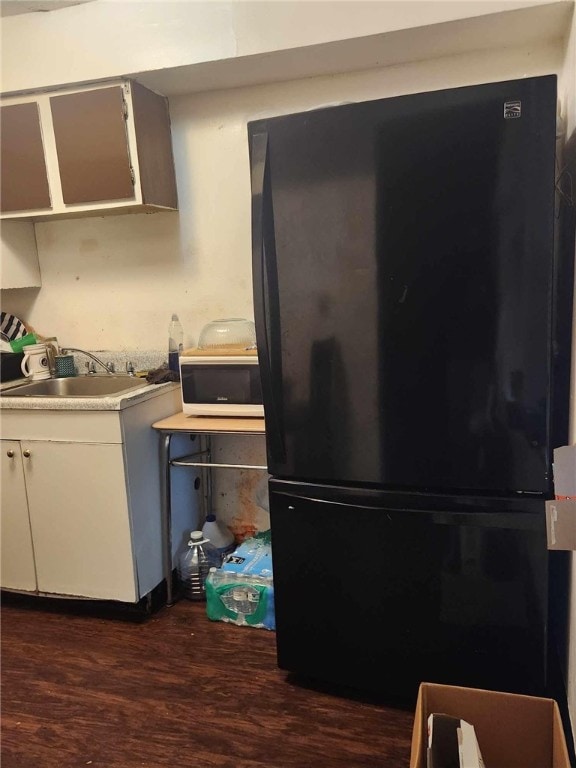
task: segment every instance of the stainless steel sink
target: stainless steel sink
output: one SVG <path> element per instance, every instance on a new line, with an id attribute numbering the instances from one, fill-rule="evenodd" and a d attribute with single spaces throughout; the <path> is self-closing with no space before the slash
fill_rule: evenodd
<path id="1" fill-rule="evenodd" d="M 62 378 L 48 379 L 18 386 L 12 389 L 3 389 L 2 396 L 13 397 L 74 397 L 93 398 L 108 396 L 118 396 L 133 389 L 145 387 L 148 382 L 139 378 L 122 375 L 83 375 L 85 376 Z"/>

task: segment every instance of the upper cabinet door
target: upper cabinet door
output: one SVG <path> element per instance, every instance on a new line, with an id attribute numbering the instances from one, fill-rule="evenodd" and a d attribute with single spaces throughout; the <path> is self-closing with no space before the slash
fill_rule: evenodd
<path id="1" fill-rule="evenodd" d="M 37 102 L 30 102 L 0 107 L 0 133 L 1 137 L 0 150 L 1 181 L 0 188 L 0 211 L 9 212 L 34 209 L 51 209 L 51 203 L 38 106 Z"/>
<path id="2" fill-rule="evenodd" d="M 107 200 L 134 199 L 134 182 L 127 137 L 126 122 L 127 109 L 123 97 L 122 87 L 113 87 L 66 94 L 50 97 L 50 103 L 64 204 L 84 203 Z"/>

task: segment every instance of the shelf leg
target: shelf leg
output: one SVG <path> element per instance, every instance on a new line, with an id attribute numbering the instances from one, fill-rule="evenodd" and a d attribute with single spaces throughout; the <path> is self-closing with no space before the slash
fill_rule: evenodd
<path id="1" fill-rule="evenodd" d="M 210 467 L 205 467 L 200 470 L 202 489 L 202 515 L 203 513 L 202 523 L 206 520 L 207 515 L 212 512 L 212 475 Z M 204 434 L 200 436 L 200 450 L 205 453 L 207 462 L 212 462 L 211 443 L 211 435 Z"/>

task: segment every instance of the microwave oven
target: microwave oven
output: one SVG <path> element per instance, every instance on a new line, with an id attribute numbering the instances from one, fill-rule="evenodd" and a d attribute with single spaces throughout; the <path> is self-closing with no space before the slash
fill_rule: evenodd
<path id="1" fill-rule="evenodd" d="M 263 417 L 264 413 L 257 352 L 253 350 L 236 354 L 204 354 L 200 350 L 183 353 L 179 359 L 183 412 L 188 415 L 207 416 L 250 417 Z"/>

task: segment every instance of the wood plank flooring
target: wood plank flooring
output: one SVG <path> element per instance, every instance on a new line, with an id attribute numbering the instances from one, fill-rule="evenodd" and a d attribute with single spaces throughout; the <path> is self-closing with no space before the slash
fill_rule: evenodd
<path id="1" fill-rule="evenodd" d="M 45 768 L 75 766 L 139 768 L 161 766 L 205 768 L 408 768 L 413 712 L 389 707 L 366 700 L 345 698 L 326 691 L 302 687 L 276 667 L 274 632 L 208 621 L 204 605 L 183 601 L 140 622 L 42 599 L 3 595 L 1 617 L 2 653 L 2 768 Z"/>

